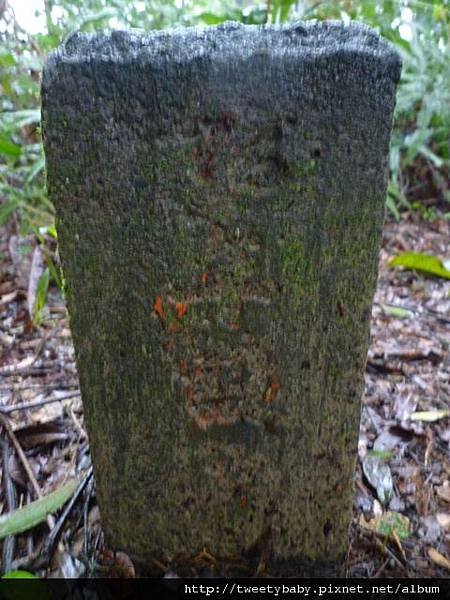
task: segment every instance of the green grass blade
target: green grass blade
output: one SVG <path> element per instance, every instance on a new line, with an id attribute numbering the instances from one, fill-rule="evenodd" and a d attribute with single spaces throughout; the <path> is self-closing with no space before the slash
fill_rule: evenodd
<path id="1" fill-rule="evenodd" d="M 78 478 L 70 481 L 57 490 L 21 508 L 0 516 L 0 540 L 8 536 L 19 534 L 32 528 L 44 521 L 48 515 L 60 509 L 72 496 L 80 482 Z"/>

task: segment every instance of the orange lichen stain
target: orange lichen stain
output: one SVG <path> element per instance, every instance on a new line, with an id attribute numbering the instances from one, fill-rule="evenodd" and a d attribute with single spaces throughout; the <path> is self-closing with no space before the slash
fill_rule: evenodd
<path id="1" fill-rule="evenodd" d="M 175 304 L 175 308 L 176 316 L 178 320 L 182 320 L 185 315 L 186 315 L 188 308 L 188 303 L 178 302 Z"/>
<path id="2" fill-rule="evenodd" d="M 173 343 L 168 341 L 164 341 L 162 344 L 163 351 L 169 354 L 170 353 L 173 351 Z"/>
<path id="3" fill-rule="evenodd" d="M 195 377 L 197 377 L 198 378 L 203 376 L 204 372 L 202 367 L 201 366 L 197 366 L 194 371 Z"/>
<path id="4" fill-rule="evenodd" d="M 166 315 L 164 309 L 162 296 L 158 295 L 156 298 L 153 308 L 154 312 L 159 316 L 161 320 L 165 320 L 166 319 Z"/>
<path id="5" fill-rule="evenodd" d="M 188 364 L 186 360 L 181 360 L 180 363 L 180 370 L 181 374 L 185 375 L 188 371 Z"/>
<path id="6" fill-rule="evenodd" d="M 188 413 L 193 419 L 198 428 L 204 431 L 210 427 L 214 425 L 219 425 L 224 426 L 231 425 L 237 421 L 237 417 L 226 417 L 221 414 L 217 408 L 213 408 L 200 415 L 194 413 L 194 411 L 190 408 L 188 408 Z"/>
<path id="7" fill-rule="evenodd" d="M 225 483 L 225 479 L 222 465 L 220 464 L 216 464 L 215 467 L 214 474 L 219 484 L 224 483 Z"/>
<path id="8" fill-rule="evenodd" d="M 338 315 L 342 318 L 346 316 L 347 314 L 347 310 L 344 304 L 340 301 L 338 301 L 337 304 L 337 309 Z"/>
<path id="9" fill-rule="evenodd" d="M 192 400 L 194 393 L 192 387 L 188 384 L 183 386 L 183 393 L 189 401 Z"/>
<path id="10" fill-rule="evenodd" d="M 204 564 L 208 564 L 217 565 L 217 562 L 215 558 L 205 549 L 204 548 L 201 552 L 192 559 L 193 564 L 199 565 Z"/>
<path id="11" fill-rule="evenodd" d="M 170 324 L 169 329 L 169 331 L 172 332 L 176 333 L 176 332 L 180 331 L 181 327 L 180 328 L 180 323 L 176 321 L 174 321 Z"/>
<path id="12" fill-rule="evenodd" d="M 277 374 L 274 374 L 271 379 L 270 383 L 265 393 L 264 398 L 265 402 L 269 403 L 275 400 L 277 395 L 280 388 L 280 383 L 279 378 Z"/>

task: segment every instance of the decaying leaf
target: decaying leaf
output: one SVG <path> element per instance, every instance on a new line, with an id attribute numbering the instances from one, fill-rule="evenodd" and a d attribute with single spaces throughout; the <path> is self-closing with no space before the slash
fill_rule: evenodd
<path id="1" fill-rule="evenodd" d="M 33 253 L 29 275 L 27 293 L 27 307 L 30 319 L 34 322 L 35 314 L 35 309 L 38 291 L 39 282 L 44 272 L 44 259 L 40 247 L 36 246 Z"/>
<path id="2" fill-rule="evenodd" d="M 450 560 L 443 555 L 432 547 L 428 548 L 428 555 L 433 562 L 439 566 L 447 569 L 450 570 Z"/>
<path id="3" fill-rule="evenodd" d="M 27 369 L 29 367 L 33 364 L 35 360 L 34 356 L 28 356 L 16 364 L 10 364 L 0 367 L 0 375 L 5 375 L 11 373 L 17 372 L 23 369 Z"/>
<path id="4" fill-rule="evenodd" d="M 438 420 L 444 418 L 448 417 L 450 415 L 450 411 L 447 409 L 439 409 L 441 410 L 423 411 L 415 412 L 410 415 L 410 420 L 416 421 L 433 422 Z"/>
<path id="5" fill-rule="evenodd" d="M 55 420 L 52 422 L 40 422 L 27 426 L 16 429 L 15 433 L 23 449 L 29 450 L 40 445 L 46 445 L 67 440 L 70 439 L 70 435 L 66 430 L 64 421 L 60 420 Z"/>
<path id="6" fill-rule="evenodd" d="M 363 470 L 366 477 L 371 486 L 376 490 L 378 498 L 382 503 L 386 504 L 392 496 L 393 490 L 393 485 L 391 471 L 389 467 L 381 456 L 373 453 L 368 453 L 364 459 L 363 464 Z"/>
<path id="7" fill-rule="evenodd" d="M 121 551 L 113 552 L 108 549 L 104 549 L 101 555 L 102 557 L 102 564 L 104 576 L 111 578 L 133 578 L 136 576 L 133 562 L 128 555 Z"/>
<path id="8" fill-rule="evenodd" d="M 404 447 L 415 435 L 397 426 L 392 425 L 384 428 L 374 442 L 373 447 L 374 454 L 377 455 L 381 458 L 390 459 L 392 456 L 392 450 L 398 447 Z M 383 453 L 387 453 L 384 457 Z"/>
<path id="9" fill-rule="evenodd" d="M 395 397 L 394 404 L 394 414 L 396 418 L 400 421 L 408 420 L 411 414 L 415 411 L 419 399 L 417 394 L 405 393 L 407 394 L 399 394 Z"/>
<path id="10" fill-rule="evenodd" d="M 443 485 L 441 486 L 436 488 L 436 492 L 439 498 L 446 501 L 446 502 L 450 502 L 450 486 L 447 486 Z"/>
<path id="11" fill-rule="evenodd" d="M 33 255 L 33 249 L 35 245 L 35 241 L 34 236 L 21 237 L 13 235 L 10 239 L 8 248 L 10 257 L 14 267 L 15 274 L 19 288 L 26 290 L 28 288 L 29 280 L 29 276 Z"/>
<path id="12" fill-rule="evenodd" d="M 450 529 L 450 514 L 446 513 L 437 513 L 436 515 L 436 519 L 439 524 L 442 528 L 446 530 Z"/>
<path id="13" fill-rule="evenodd" d="M 408 269 L 412 269 L 443 278 L 450 279 L 450 271 L 446 268 L 441 260 L 436 256 L 419 253 L 410 252 L 406 252 L 395 257 L 389 262 L 389 266 L 402 266 Z"/>

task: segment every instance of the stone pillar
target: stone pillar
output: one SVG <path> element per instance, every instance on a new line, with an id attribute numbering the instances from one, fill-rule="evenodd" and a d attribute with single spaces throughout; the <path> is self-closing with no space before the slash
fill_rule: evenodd
<path id="1" fill-rule="evenodd" d="M 204 548 L 217 558 L 241 555 L 269 546 L 272 574 L 317 575 L 334 573 L 347 548 L 362 389 L 385 200 L 389 138 L 400 62 L 392 47 L 363 25 L 332 23 L 247 28 L 238 24 L 137 35 L 123 32 L 92 36 L 77 34 L 47 59 L 42 83 L 42 108 L 49 195 L 56 208 L 60 252 L 103 525 L 112 546 L 143 557 L 193 556 Z"/>

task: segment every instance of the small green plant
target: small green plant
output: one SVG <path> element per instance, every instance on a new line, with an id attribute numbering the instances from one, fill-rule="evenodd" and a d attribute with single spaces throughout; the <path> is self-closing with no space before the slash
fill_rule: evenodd
<path id="1" fill-rule="evenodd" d="M 390 180 L 386 201 L 389 210 L 398 220 L 403 210 L 411 208 L 411 203 L 423 199 L 417 192 L 426 177 L 430 181 L 439 203 L 449 201 L 448 176 L 450 165 L 450 89 L 449 35 L 450 25 L 449 0 L 339 0 L 327 1 L 261 0 L 244 6 L 236 0 L 185 0 L 181 3 L 177 0 L 131 2 L 116 0 L 106 8 L 103 0 L 55 0 L 45 9 L 46 31 L 34 36 L 27 35 L 16 22 L 11 10 L 7 8 L 0 16 L 6 25 L 0 35 L 0 195 L 0 227 L 13 215 L 18 216 L 22 229 L 53 226 L 54 210 L 45 190 L 44 163 L 40 137 L 39 81 L 45 55 L 63 41 L 69 33 L 77 30 L 91 32 L 101 29 L 138 28 L 144 31 L 178 25 L 216 25 L 232 19 L 250 25 L 310 19 L 327 19 L 358 20 L 373 27 L 394 44 L 403 58 L 403 72 L 399 88 L 390 156 Z M 425 218 L 432 218 L 433 213 L 426 213 Z M 52 277 L 57 278 L 49 265 Z"/>
<path id="2" fill-rule="evenodd" d="M 49 283 L 50 275 L 49 268 L 47 267 L 42 274 L 39 279 L 37 287 L 35 304 L 34 307 L 33 322 L 35 325 L 39 325 L 43 322 L 44 318 L 44 311 L 46 302 Z"/>
<path id="3" fill-rule="evenodd" d="M 2 579 L 37 579 L 39 578 L 35 575 L 27 571 L 17 570 L 15 571 L 11 571 L 2 576 Z"/>
<path id="4" fill-rule="evenodd" d="M 391 511 L 388 511 L 383 514 L 378 523 L 377 531 L 388 539 L 392 539 L 396 537 L 401 540 L 410 537 L 410 527 L 409 520 L 402 514 Z"/>

